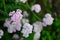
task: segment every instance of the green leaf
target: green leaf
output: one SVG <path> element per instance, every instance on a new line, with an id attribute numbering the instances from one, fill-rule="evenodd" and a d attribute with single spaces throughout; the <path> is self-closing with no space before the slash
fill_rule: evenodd
<path id="1" fill-rule="evenodd" d="M 60 26 L 60 19 L 55 19 L 54 24 L 56 26 Z"/>
<path id="2" fill-rule="evenodd" d="M 26 40 L 33 40 L 34 34 L 35 33 L 33 33 L 28 36 L 30 37 L 23 39 Z"/>

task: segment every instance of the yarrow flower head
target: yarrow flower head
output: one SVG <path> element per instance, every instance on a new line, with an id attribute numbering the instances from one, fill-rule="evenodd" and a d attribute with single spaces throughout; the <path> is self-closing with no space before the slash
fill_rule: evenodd
<path id="1" fill-rule="evenodd" d="M 0 37 L 1 39 L 4 34 L 3 30 L 0 29 Z"/>
<path id="2" fill-rule="evenodd" d="M 19 2 L 26 3 L 27 0 L 19 0 L 21 1 Z"/>
<path id="3" fill-rule="evenodd" d="M 18 9 L 17 10 L 15 13 L 11 18 L 12 21 L 16 22 L 20 22 L 21 18 L 22 20 L 23 15 L 22 14 L 21 15 L 22 11 Z"/>
<path id="4" fill-rule="evenodd" d="M 51 14 L 47 13 L 46 15 L 45 13 L 45 18 L 52 17 Z"/>
<path id="5" fill-rule="evenodd" d="M 27 38 L 28 36 L 29 38 L 29 34 L 32 33 L 33 26 L 28 23 L 25 23 L 23 26 L 23 28 L 21 32 L 22 34 L 23 32 L 23 36 Z"/>
<path id="6" fill-rule="evenodd" d="M 28 17 L 28 12 L 26 11 L 23 12 L 23 17 L 26 18 L 24 17 Z"/>
<path id="7" fill-rule="evenodd" d="M 6 18 L 4 25 L 4 27 L 9 27 L 11 22 L 12 21 L 8 18 Z"/>
<path id="8" fill-rule="evenodd" d="M 28 23 L 29 23 L 29 20 L 25 18 L 23 18 L 22 21 L 23 24 Z"/>
<path id="9" fill-rule="evenodd" d="M 9 16 L 13 16 L 15 13 L 15 11 L 13 11 L 9 13 Z"/>
<path id="10" fill-rule="evenodd" d="M 19 35 L 18 34 L 14 34 L 13 36 L 13 40 L 14 39 L 18 40 L 19 39 Z"/>
<path id="11" fill-rule="evenodd" d="M 40 33 L 42 30 L 43 29 L 42 22 L 36 21 L 38 22 L 33 23 L 34 29 L 33 31 L 35 32 L 34 39 L 32 40 L 38 40 L 40 36 Z"/>
<path id="12" fill-rule="evenodd" d="M 21 20 L 23 16 L 21 13 L 22 13 L 22 11 L 18 9 L 17 9 L 16 13 L 15 11 L 9 13 L 9 15 L 12 17 L 8 19 L 7 18 L 4 24 L 4 26 L 8 28 L 8 32 L 11 33 L 16 32 L 17 31 L 15 30 L 20 31 L 21 27 Z"/>
<path id="13" fill-rule="evenodd" d="M 51 25 L 53 22 L 54 18 L 51 18 L 53 17 L 49 14 L 47 14 L 46 14 L 44 19 L 43 17 L 43 24 L 42 22 L 43 26 Z"/>
<path id="14" fill-rule="evenodd" d="M 33 31 L 37 33 L 37 32 L 41 32 L 42 28 L 43 28 L 42 24 L 43 23 L 38 21 L 34 23 L 33 22 L 34 30 Z"/>
<path id="15" fill-rule="evenodd" d="M 34 39 L 32 40 L 39 40 L 40 36 L 40 33 L 38 31 L 36 34 L 35 32 Z"/>
<path id="16" fill-rule="evenodd" d="M 13 22 L 8 19 L 7 18 L 4 24 L 4 26 L 8 28 L 8 32 L 11 33 L 15 32 L 17 31 L 15 30 L 20 31 L 21 27 L 21 23 L 19 23 Z"/>
<path id="17" fill-rule="evenodd" d="M 32 6 L 31 9 L 31 10 L 37 12 L 35 13 L 39 13 L 41 10 L 41 6 L 38 4 L 36 4 Z"/>

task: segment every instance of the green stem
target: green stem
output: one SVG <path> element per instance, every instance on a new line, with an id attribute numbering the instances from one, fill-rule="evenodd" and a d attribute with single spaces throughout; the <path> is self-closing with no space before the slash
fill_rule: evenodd
<path id="1" fill-rule="evenodd" d="M 39 20 L 42 20 L 37 16 L 36 15 L 36 14 L 32 12 L 35 17 Z"/>
<path id="2" fill-rule="evenodd" d="M 4 7 L 4 11 L 6 11 L 5 2 L 5 0 L 3 0 Z"/>
<path id="3" fill-rule="evenodd" d="M 31 11 L 36 18 L 39 20 L 41 20 L 38 16 L 37 17 L 35 13 Z M 26 4 L 30 10 L 32 9 L 30 7 L 27 2 Z"/>

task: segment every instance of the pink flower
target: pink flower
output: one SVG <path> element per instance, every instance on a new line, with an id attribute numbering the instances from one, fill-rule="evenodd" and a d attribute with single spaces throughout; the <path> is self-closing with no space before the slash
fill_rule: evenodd
<path id="1" fill-rule="evenodd" d="M 8 25 L 8 32 L 11 33 L 15 32 L 17 31 L 15 30 L 20 31 L 21 27 L 21 23 L 12 22 L 10 25 L 9 27 Z"/>
<path id="2" fill-rule="evenodd" d="M 11 17 L 11 20 L 15 22 L 20 22 L 21 18 L 22 20 L 23 15 L 21 13 L 23 12 L 21 10 L 17 9 L 16 13 Z"/>
<path id="3" fill-rule="evenodd" d="M 16 28 L 17 31 L 20 31 L 21 29 L 21 25 L 22 27 L 21 23 L 17 23 Z"/>
<path id="4" fill-rule="evenodd" d="M 15 15 L 15 11 L 13 11 L 9 13 L 9 16 L 13 16 L 14 13 Z"/>
<path id="5" fill-rule="evenodd" d="M 43 22 L 36 21 L 34 24 L 33 22 L 34 30 L 33 30 L 35 33 L 40 32 L 41 32 L 43 28 L 42 23 Z"/>
<path id="6" fill-rule="evenodd" d="M 15 30 L 20 31 L 21 27 L 21 23 L 19 22 L 20 23 L 14 22 L 13 23 L 10 19 L 6 19 L 5 24 L 4 22 L 4 26 L 8 28 L 8 32 L 11 33 L 15 32 L 17 31 Z"/>
<path id="7" fill-rule="evenodd" d="M 32 6 L 31 10 L 37 12 L 35 13 L 39 13 L 41 10 L 41 6 L 38 4 L 36 4 Z"/>
<path id="8" fill-rule="evenodd" d="M 43 17 L 43 26 L 51 25 L 52 24 L 54 19 L 51 15 L 52 14 L 47 14 L 46 14 L 44 19 Z"/>
<path id="9" fill-rule="evenodd" d="M 18 9 L 17 8 L 16 12 L 14 11 L 9 13 L 9 15 L 12 17 L 10 19 L 6 19 L 5 24 L 4 22 L 4 26 L 8 28 L 8 32 L 11 33 L 15 32 L 17 31 L 15 30 L 20 31 L 21 27 L 21 22 L 20 22 L 23 16 L 21 13 L 22 13 L 22 11 Z"/>
<path id="10" fill-rule="evenodd" d="M 1 39 L 4 34 L 3 30 L 0 29 L 0 37 Z"/>
<path id="11" fill-rule="evenodd" d="M 23 37 L 27 38 L 28 36 L 29 38 L 29 34 L 32 33 L 33 27 L 33 26 L 28 23 L 25 23 L 23 26 L 23 28 L 21 32 L 22 34 L 23 32 Z"/>
<path id="12" fill-rule="evenodd" d="M 46 14 L 45 15 L 46 18 L 51 17 L 52 17 L 51 14 L 48 13 Z"/>
<path id="13" fill-rule="evenodd" d="M 38 40 L 40 37 L 41 35 L 38 31 L 36 34 L 35 32 L 34 39 L 32 40 Z"/>
<path id="14" fill-rule="evenodd" d="M 19 13 L 17 12 L 22 13 L 22 10 L 18 9 L 17 8 L 16 12 Z"/>
<path id="15" fill-rule="evenodd" d="M 4 27 L 9 27 L 11 22 L 12 21 L 8 18 L 5 20 Z"/>
<path id="16" fill-rule="evenodd" d="M 42 26 L 46 26 L 48 25 L 44 22 L 42 22 Z"/>

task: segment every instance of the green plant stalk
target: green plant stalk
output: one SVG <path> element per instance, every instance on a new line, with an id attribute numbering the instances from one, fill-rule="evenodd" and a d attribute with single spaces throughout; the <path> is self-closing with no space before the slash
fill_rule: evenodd
<path id="1" fill-rule="evenodd" d="M 37 17 L 35 13 L 31 11 L 36 18 L 39 20 L 41 20 L 38 16 Z M 32 9 L 30 7 L 27 2 L 26 4 L 30 10 Z"/>
<path id="2" fill-rule="evenodd" d="M 5 2 L 5 0 L 1 0 L 3 1 L 4 9 L 4 11 L 6 11 Z"/>

